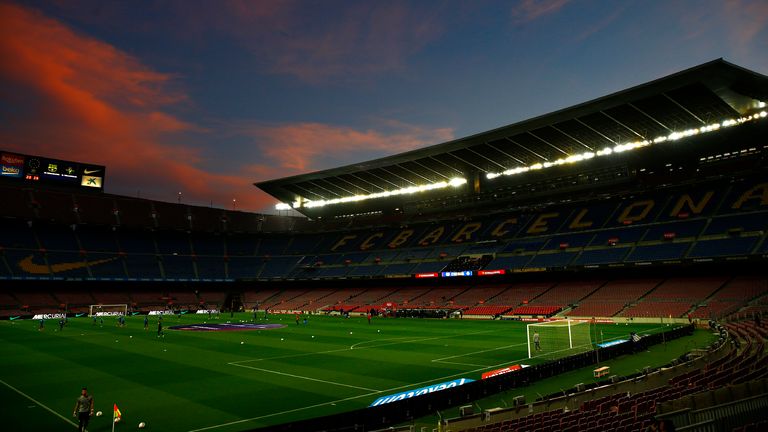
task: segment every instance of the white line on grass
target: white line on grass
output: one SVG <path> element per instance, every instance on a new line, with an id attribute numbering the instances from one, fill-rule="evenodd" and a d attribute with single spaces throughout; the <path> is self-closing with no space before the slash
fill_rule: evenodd
<path id="1" fill-rule="evenodd" d="M 456 378 L 469 373 L 479 372 L 527 360 L 530 359 L 526 357 L 515 360 L 510 360 L 499 364 L 481 367 L 473 370 L 465 371 L 459 373 L 415 383 L 410 383 L 405 385 L 364 394 L 317 404 L 274 413 L 264 415 L 201 428 L 188 431 L 189 432 L 199 432 L 244 423 L 255 421 L 278 416 L 302 411 L 319 407 L 333 405 L 337 403 L 368 397 L 378 394 L 391 392 L 407 388 L 411 388 L 430 383 Z M 254 361 L 259 361 L 265 359 L 263 359 L 227 363 L 234 366 L 247 367 L 236 363 Z M 276 358 L 298 357 L 303 355 L 295 355 L 291 356 L 275 357 Z M 306 355 L 326 353 L 324 352 L 318 352 L 316 353 L 309 353 Z M 327 352 L 336 352 L 345 350 L 333 350 Z M 477 332 L 481 334 L 487 332 Z"/>
<path id="2" fill-rule="evenodd" d="M 25 397 L 36 404 L 58 417 L 68 423 L 74 427 L 78 427 L 78 425 L 69 419 L 65 417 L 33 398 L 15 387 L 4 381 L 0 379 L 0 383 L 1 383 L 10 389 Z"/>
<path id="3" fill-rule="evenodd" d="M 228 363 L 228 364 L 239 367 L 281 375 L 301 379 L 313 381 L 339 386 L 362 390 L 374 392 L 379 392 L 378 390 L 335 382 L 298 375 L 281 372 L 267 369 L 254 367 L 235 363 Z"/>
<path id="4" fill-rule="evenodd" d="M 527 345 L 527 343 L 521 343 L 519 344 L 515 344 L 498 347 L 489 349 L 476 351 L 472 352 L 455 355 L 431 360 L 433 362 L 451 363 L 449 362 L 445 362 L 444 360 L 473 355 L 487 352 L 496 351 L 519 346 Z"/>
<path id="5" fill-rule="evenodd" d="M 350 346 L 350 349 L 352 349 L 359 346 L 359 345 L 371 343 L 376 342 L 386 341 L 397 340 L 409 339 L 411 337 L 399 337 L 397 338 L 374 339 L 357 343 Z"/>
<path id="6" fill-rule="evenodd" d="M 456 362 L 445 361 L 441 361 L 438 363 L 445 364 L 460 365 L 464 366 L 479 367 L 486 367 L 486 365 L 472 364 L 468 363 Z M 431 361 L 435 362 L 437 361 L 433 360 Z"/>
<path id="7" fill-rule="evenodd" d="M 274 360 L 303 357 L 321 354 L 328 354 L 348 351 L 354 348 L 358 343 L 347 348 L 334 349 L 330 350 L 278 356 L 263 358 L 236 361 L 227 364 L 237 364 L 270 360 Z M 454 335 L 440 336 L 424 338 L 419 338 L 371 346 L 359 347 L 358 350 L 363 349 L 368 349 L 401 344 L 457 337 L 475 335 L 485 333 L 492 333 L 500 330 L 487 330 L 477 332 L 463 333 Z M 401 338 L 391 338 L 379 340 L 370 340 L 364 342 L 376 342 L 384 340 L 394 340 L 407 339 L 407 337 Z"/>
<path id="8" fill-rule="evenodd" d="M 201 428 L 188 431 L 189 432 L 199 432 L 244 423 L 297 412 L 315 408 L 367 397 L 383 393 L 387 393 L 408 388 L 417 387 L 424 384 L 447 380 L 452 378 L 456 378 L 468 373 L 474 373 L 520 361 L 526 360 L 526 358 L 513 360 L 491 366 L 483 367 L 446 376 L 415 383 L 411 383 L 400 386 L 364 394 L 317 404 L 259 416 Z M 236 366 L 247 367 L 245 366 L 228 363 Z"/>

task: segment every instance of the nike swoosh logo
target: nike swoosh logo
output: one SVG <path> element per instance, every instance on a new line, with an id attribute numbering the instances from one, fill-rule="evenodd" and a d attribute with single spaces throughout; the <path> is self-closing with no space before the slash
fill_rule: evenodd
<path id="1" fill-rule="evenodd" d="M 18 262 L 19 267 L 24 271 L 31 274 L 42 274 L 57 273 L 84 268 L 90 265 L 96 265 L 106 263 L 118 259 L 115 257 L 92 261 L 81 261 L 66 263 L 59 263 L 51 264 L 50 268 L 46 265 L 33 262 L 33 255 L 31 255 Z"/>
<path id="2" fill-rule="evenodd" d="M 87 175 L 100 172 L 101 171 L 100 169 L 94 170 L 90 170 L 86 169 L 82 172 Z"/>

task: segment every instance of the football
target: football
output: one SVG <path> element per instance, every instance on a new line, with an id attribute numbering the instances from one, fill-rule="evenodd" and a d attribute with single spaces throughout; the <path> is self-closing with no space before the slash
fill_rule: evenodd
<path id="1" fill-rule="evenodd" d="M 143 429 L 146 425 L 146 423 L 145 422 L 141 422 L 138 424 L 138 428 Z"/>
<path id="2" fill-rule="evenodd" d="M 102 411 L 97 411 L 95 415 L 98 416 L 102 416 L 103 412 L 102 414 Z"/>

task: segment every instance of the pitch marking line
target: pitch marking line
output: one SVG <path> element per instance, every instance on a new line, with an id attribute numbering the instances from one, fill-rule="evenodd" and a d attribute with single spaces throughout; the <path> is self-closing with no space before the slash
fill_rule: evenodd
<path id="1" fill-rule="evenodd" d="M 423 384 L 432 383 L 462 376 L 468 373 L 474 373 L 511 364 L 522 361 L 529 360 L 527 357 L 519 359 L 506 361 L 495 365 L 483 367 L 446 376 L 416 383 L 412 383 L 401 386 L 360 395 L 317 404 L 264 415 L 201 428 L 188 431 L 189 432 L 200 432 L 238 424 L 250 422 L 278 416 L 302 411 L 319 407 L 333 405 L 337 403 L 358 399 L 384 393 L 415 387 Z M 241 362 L 232 362 L 231 364 L 236 366 L 247 367 L 236 364 Z M 254 360 L 248 360 L 244 362 L 253 361 Z M 337 352 L 342 350 L 333 350 Z"/>
<path id="2" fill-rule="evenodd" d="M 281 372 L 267 369 L 233 363 L 227 363 L 231 365 L 254 370 L 285 376 L 328 384 L 345 387 L 377 393 L 379 390 L 362 387 L 351 385 L 330 381 L 314 378 L 298 375 Z"/>
<path id="3" fill-rule="evenodd" d="M 383 393 L 387 393 L 409 388 L 413 388 L 425 384 L 443 381 L 453 378 L 457 378 L 468 373 L 473 373 L 483 371 L 488 369 L 502 366 L 528 359 L 526 357 L 521 359 L 508 361 L 495 365 L 483 367 L 446 376 L 415 383 L 411 383 L 388 389 L 375 391 L 364 394 L 317 404 L 269 414 L 251 418 L 238 420 L 230 422 L 187 431 L 190 432 L 199 432 L 244 423 L 297 412 L 324 406 L 334 405 L 337 403 L 363 398 Z M 249 366 L 236 365 L 244 368 Z"/>
<path id="4" fill-rule="evenodd" d="M 396 340 L 407 339 L 407 337 L 402 337 L 400 338 L 391 338 L 380 340 L 371 340 L 358 343 L 353 345 L 348 348 L 344 348 L 321 351 L 270 357 L 237 361 L 228 363 L 229 364 L 239 364 L 252 362 L 256 362 L 268 360 L 274 360 L 303 357 L 321 354 L 327 354 L 347 351 L 354 348 L 361 343 L 368 343 L 386 340 Z M 450 338 L 456 337 L 476 335 L 476 334 L 491 333 L 501 331 L 499 330 L 484 331 L 465 333 L 454 335 L 412 339 L 398 342 L 394 342 L 372 346 L 367 346 L 356 348 L 359 349 L 369 349 L 408 343 Z"/>
<path id="5" fill-rule="evenodd" d="M 10 389 L 23 396 L 61 419 L 68 423 L 74 427 L 78 427 L 78 425 L 69 419 L 65 417 L 33 398 L 15 387 L 4 381 L 0 379 L 0 383 L 1 383 Z"/>
<path id="6" fill-rule="evenodd" d="M 452 362 L 445 362 L 445 360 L 473 355 L 488 352 L 501 350 L 519 346 L 527 345 L 527 343 L 521 343 L 519 344 L 515 344 L 498 347 L 489 349 L 476 351 L 472 352 L 455 355 L 431 360 L 433 362 L 450 363 Z M 455 364 L 460 364 L 459 362 Z"/>
<path id="7" fill-rule="evenodd" d="M 409 339 L 409 337 L 397 337 L 399 338 L 394 338 L 376 339 L 365 341 L 354 344 L 350 346 L 350 350 L 361 345 L 371 343 L 384 341 L 399 340 Z"/>

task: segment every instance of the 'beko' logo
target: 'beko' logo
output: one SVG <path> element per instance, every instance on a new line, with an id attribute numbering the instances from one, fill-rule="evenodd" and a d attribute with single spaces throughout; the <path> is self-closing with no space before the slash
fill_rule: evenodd
<path id="1" fill-rule="evenodd" d="M 21 172 L 20 168 L 14 166 L 10 166 L 2 165 L 2 171 L 1 175 L 4 176 L 19 177 L 21 176 Z"/>

